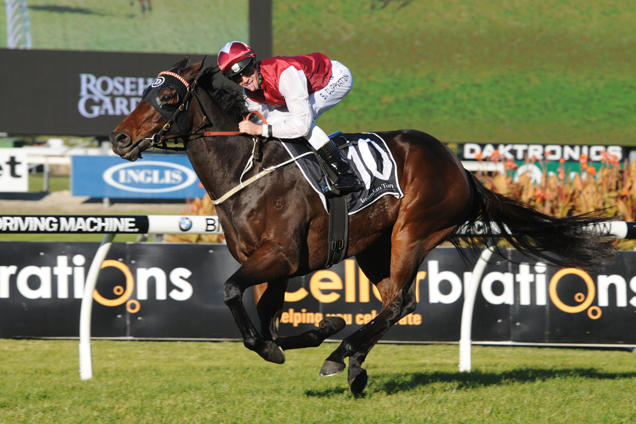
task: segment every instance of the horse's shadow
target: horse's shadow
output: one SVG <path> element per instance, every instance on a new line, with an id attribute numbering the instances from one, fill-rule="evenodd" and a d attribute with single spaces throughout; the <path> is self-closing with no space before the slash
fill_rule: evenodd
<path id="1" fill-rule="evenodd" d="M 36 11 L 40 11 L 60 13 L 68 13 L 77 14 L 92 15 L 105 16 L 105 14 L 97 11 L 93 9 L 80 7 L 59 6 L 55 5 L 29 5 L 28 9 Z"/>
<path id="2" fill-rule="evenodd" d="M 530 383 L 570 377 L 585 378 L 593 380 L 615 380 L 636 378 L 636 372 L 603 372 L 593 368 L 538 369 L 534 368 L 521 368 L 515 370 L 498 373 L 474 371 L 470 373 L 451 372 L 409 373 L 384 373 L 374 374 L 367 389 L 368 393 L 394 394 L 400 392 L 409 392 L 419 388 L 437 383 L 453 383 L 457 390 L 478 388 L 499 385 L 504 385 Z M 339 387 L 322 390 L 306 390 L 305 395 L 309 397 L 330 397 L 349 392 L 348 387 Z"/>

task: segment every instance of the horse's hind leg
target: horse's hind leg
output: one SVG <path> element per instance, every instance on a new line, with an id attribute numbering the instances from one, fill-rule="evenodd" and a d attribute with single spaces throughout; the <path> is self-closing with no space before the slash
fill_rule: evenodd
<path id="1" fill-rule="evenodd" d="M 356 255 L 356 261 L 367 278 L 376 286 L 381 282 L 389 278 L 390 274 L 391 242 L 389 233 L 368 247 L 362 252 Z M 343 371 L 346 367 L 344 360 L 355 351 L 354 347 L 351 342 L 352 335 L 344 340 L 341 344 L 325 361 L 320 372 L 320 376 L 332 376 L 338 374 Z M 361 328 L 354 334 L 360 333 Z"/>
<path id="2" fill-rule="evenodd" d="M 288 279 L 284 279 L 267 284 L 266 288 L 259 286 L 259 290 L 254 289 L 257 297 L 257 309 L 261 326 L 261 333 L 265 341 L 273 341 L 284 350 L 312 347 L 317 347 L 326 339 L 341 330 L 345 327 L 345 320 L 338 316 L 327 317 L 320 322 L 318 328 L 310 330 L 299 335 L 291 336 L 279 336 L 278 331 L 281 316 L 284 304 L 284 298 L 288 283 Z"/>
<path id="3" fill-rule="evenodd" d="M 344 370 L 344 358 L 349 356 L 349 366 L 348 381 L 352 392 L 357 394 L 362 392 L 366 386 L 368 380 L 366 371 L 361 366 L 369 352 L 380 339 L 398 320 L 412 312 L 416 308 L 414 282 L 418 267 L 429 252 L 446 238 L 452 229 L 450 228 L 436 232 L 420 241 L 415 237 L 416 233 L 407 231 L 398 237 L 393 233 L 391 248 L 390 276 L 386 278 L 387 268 L 378 266 L 376 252 L 366 252 L 356 257 L 361 268 L 372 281 L 376 282 L 382 296 L 383 304 L 380 314 L 353 334 L 345 339 L 339 347 L 327 360 L 323 368 L 331 366 L 330 362 L 340 363 Z M 376 281 L 372 279 L 368 272 L 375 277 Z M 377 278 L 383 279 L 377 283 Z"/>

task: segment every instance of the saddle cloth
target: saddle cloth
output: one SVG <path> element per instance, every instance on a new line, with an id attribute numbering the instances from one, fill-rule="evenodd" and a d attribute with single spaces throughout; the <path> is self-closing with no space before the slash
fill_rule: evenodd
<path id="1" fill-rule="evenodd" d="M 358 134 L 338 134 L 331 139 L 339 148 L 360 180 L 365 186 L 364 190 L 346 195 L 349 215 L 353 215 L 374 203 L 382 197 L 388 194 L 400 199 L 404 196 L 397 178 L 397 168 L 391 152 L 383 139 L 375 133 L 360 133 Z M 324 207 L 328 211 L 327 203 L 322 188 L 327 185 L 325 176 L 314 154 L 297 159 L 296 163 L 303 175 L 320 197 Z M 288 153 L 294 158 L 311 150 L 304 140 L 281 140 Z"/>

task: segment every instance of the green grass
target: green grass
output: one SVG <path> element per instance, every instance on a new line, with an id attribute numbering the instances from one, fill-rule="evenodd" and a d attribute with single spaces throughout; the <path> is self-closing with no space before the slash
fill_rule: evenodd
<path id="1" fill-rule="evenodd" d="M 78 370 L 78 341 L 0 340 L 0 422 L 74 422 L 189 423 L 209 422 L 236 423 L 413 423 L 428 422 L 607 423 L 632 422 L 636 417 L 636 368 L 633 355 L 618 351 L 475 347 L 472 374 L 457 372 L 458 346 L 423 346 L 379 345 L 370 354 L 365 365 L 371 379 L 364 396 L 356 399 L 349 393 L 345 374 L 329 378 L 318 378 L 318 369 L 335 344 L 326 344 L 316 349 L 287 352 L 287 363 L 281 366 L 266 363 L 239 343 L 169 342 L 127 342 L 93 341 L 94 379 L 80 382 Z"/>
<path id="2" fill-rule="evenodd" d="M 66 190 L 69 190 L 70 188 L 69 184 L 70 180 L 69 176 L 61 175 L 55 175 L 51 174 L 49 177 L 49 183 L 48 192 L 54 192 Z M 44 183 L 44 173 L 29 173 L 29 192 L 34 193 L 43 191 Z"/>
<path id="3" fill-rule="evenodd" d="M 634 144 L 636 140 L 636 104 L 633 100 L 636 89 L 636 35 L 632 29 L 636 16 L 636 4 L 599 2 L 591 0 L 450 1 L 346 0 L 305 2 L 295 1 L 274 1 L 274 54 L 289 55 L 321 51 L 351 67 L 355 80 L 353 92 L 344 100 L 339 113 L 326 113 L 318 123 L 327 130 L 362 131 L 407 128 L 421 129 L 447 141 Z"/>
<path id="4" fill-rule="evenodd" d="M 153 12 L 143 15 L 138 0 L 95 0 L 88 2 L 84 0 L 28 0 L 28 11 L 33 49 L 91 50 L 100 51 L 184 53 L 215 54 L 228 40 L 248 38 L 248 0 L 217 0 L 213 2 L 202 0 L 189 0 L 185 8 L 182 1 L 153 1 Z M 0 46 L 6 47 L 6 22 L 4 18 L 0 22 Z"/>

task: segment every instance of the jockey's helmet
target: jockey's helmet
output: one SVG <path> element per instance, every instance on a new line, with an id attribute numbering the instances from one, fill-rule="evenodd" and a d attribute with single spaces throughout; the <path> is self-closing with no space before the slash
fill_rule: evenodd
<path id="1" fill-rule="evenodd" d="M 232 79 L 236 76 L 241 74 L 253 67 L 256 55 L 248 45 L 239 41 L 234 41 L 226 44 L 218 54 L 217 61 L 219 68 L 225 77 Z"/>

